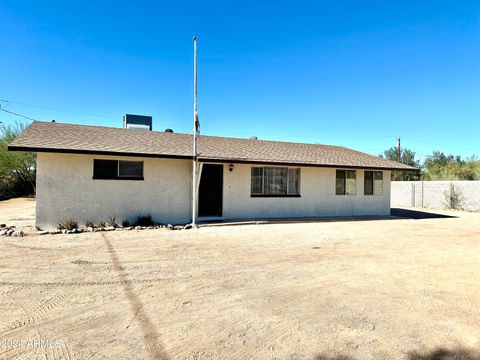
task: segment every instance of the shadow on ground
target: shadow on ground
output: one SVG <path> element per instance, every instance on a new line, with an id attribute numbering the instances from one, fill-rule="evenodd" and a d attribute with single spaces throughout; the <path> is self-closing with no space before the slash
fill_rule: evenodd
<path id="1" fill-rule="evenodd" d="M 418 219 L 416 220 L 424 219 L 447 218 L 456 218 L 456 216 L 441 214 L 433 212 L 427 211 L 421 211 L 408 209 L 398 208 L 391 208 L 391 216 L 409 219 Z"/>
<path id="2" fill-rule="evenodd" d="M 480 350 L 470 350 L 462 347 L 458 347 L 453 349 L 448 349 L 441 347 L 430 351 L 413 351 L 409 352 L 405 359 L 408 360 L 480 360 Z M 355 360 L 357 359 L 348 355 L 334 355 L 320 354 L 315 357 L 315 360 Z"/>
<path id="3" fill-rule="evenodd" d="M 246 219 L 224 220 L 217 219 L 211 220 L 205 220 L 199 221 L 199 227 L 218 226 L 247 225 L 277 224 L 304 223 L 334 222 L 355 221 L 389 220 L 410 219 L 420 220 L 423 219 L 450 218 L 457 218 L 456 216 L 441 214 L 431 211 L 422 211 L 400 208 L 391 208 L 390 216 L 348 216 L 310 217 L 278 218 L 272 218 Z"/>
<path id="4" fill-rule="evenodd" d="M 112 244 L 105 234 L 102 234 L 103 239 L 111 258 L 115 272 L 117 272 L 122 284 L 126 296 L 131 306 L 132 314 L 139 324 L 142 331 L 147 351 L 150 359 L 161 360 L 168 360 L 169 357 L 160 341 L 160 336 L 145 310 L 141 301 L 134 291 L 133 287 L 133 283 L 128 277 Z"/>

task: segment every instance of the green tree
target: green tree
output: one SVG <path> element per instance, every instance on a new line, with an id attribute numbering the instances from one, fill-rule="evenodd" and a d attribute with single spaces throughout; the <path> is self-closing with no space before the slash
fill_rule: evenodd
<path id="1" fill-rule="evenodd" d="M 415 159 L 415 152 L 409 149 L 405 148 L 401 149 L 400 158 L 400 162 L 407 165 L 415 167 L 420 168 L 420 162 Z M 396 171 L 392 171 L 392 180 L 396 180 L 398 177 L 402 180 L 411 181 L 420 179 L 420 173 L 417 171 L 404 171 L 398 172 Z M 380 157 L 393 161 L 397 161 L 397 151 L 396 147 L 392 147 L 392 148 L 385 150 L 383 154 L 380 155 Z"/>
<path id="2" fill-rule="evenodd" d="M 19 134 L 25 130 L 26 125 L 22 123 L 18 123 L 14 125 L 5 125 L 0 123 L 0 199 L 26 195 L 30 195 L 35 193 L 36 161 L 35 153 L 27 152 L 8 152 L 8 144 L 14 140 Z"/>
<path id="3" fill-rule="evenodd" d="M 425 169 L 421 179 L 428 180 L 476 180 L 480 179 L 480 161 L 474 156 L 466 160 L 462 160 L 460 156 L 450 155 L 446 155 L 442 152 L 438 151 L 433 151 L 432 155 L 428 156 L 425 160 L 424 165 Z"/>

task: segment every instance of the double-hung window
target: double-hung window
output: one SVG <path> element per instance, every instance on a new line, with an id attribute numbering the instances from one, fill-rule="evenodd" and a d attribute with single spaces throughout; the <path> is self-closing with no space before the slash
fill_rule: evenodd
<path id="1" fill-rule="evenodd" d="M 356 195 L 356 170 L 336 170 L 336 195 Z"/>
<path id="2" fill-rule="evenodd" d="M 300 196 L 300 190 L 299 186 L 300 180 L 300 168 L 273 167 L 251 167 L 251 197 L 273 196 L 284 197 L 291 196 Z"/>
<path id="3" fill-rule="evenodd" d="M 383 195 L 383 172 L 381 171 L 365 171 L 364 174 L 364 195 Z"/>
<path id="4" fill-rule="evenodd" d="M 94 159 L 93 166 L 93 179 L 125 180 L 143 180 L 143 161 L 110 160 L 98 159 Z"/>

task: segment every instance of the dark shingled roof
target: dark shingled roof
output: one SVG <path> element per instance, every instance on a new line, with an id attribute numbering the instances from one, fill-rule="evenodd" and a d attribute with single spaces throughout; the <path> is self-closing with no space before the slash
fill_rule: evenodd
<path id="1" fill-rule="evenodd" d="M 104 127 L 45 122 L 33 122 L 22 134 L 9 145 L 9 150 L 16 151 L 98 154 L 105 155 L 121 155 L 151 157 L 182 158 L 191 159 L 193 142 L 191 134 L 170 133 L 151 131 L 142 131 L 119 128 Z M 231 138 L 200 135 L 199 140 L 200 161 L 276 164 L 289 165 L 364 168 L 402 170 L 417 170 L 416 168 L 339 146 Z"/>

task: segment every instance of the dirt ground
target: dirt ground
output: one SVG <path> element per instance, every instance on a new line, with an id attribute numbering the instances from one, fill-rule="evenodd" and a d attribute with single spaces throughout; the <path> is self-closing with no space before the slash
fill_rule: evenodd
<path id="1" fill-rule="evenodd" d="M 35 236 L 20 238 L 0 237 L 0 359 L 330 359 L 401 359 L 422 360 L 445 359 L 480 359 L 480 213 L 443 212 L 457 217 L 414 220 L 406 219 L 319 222 L 211 227 L 180 231 L 154 230 Z M 0 218 L 7 212 L 1 203 Z"/>
<path id="2" fill-rule="evenodd" d="M 19 228 L 29 231 L 35 230 L 34 224 L 35 222 L 35 198 L 17 198 L 4 201 L 0 201 L 0 224 L 14 225 Z"/>

